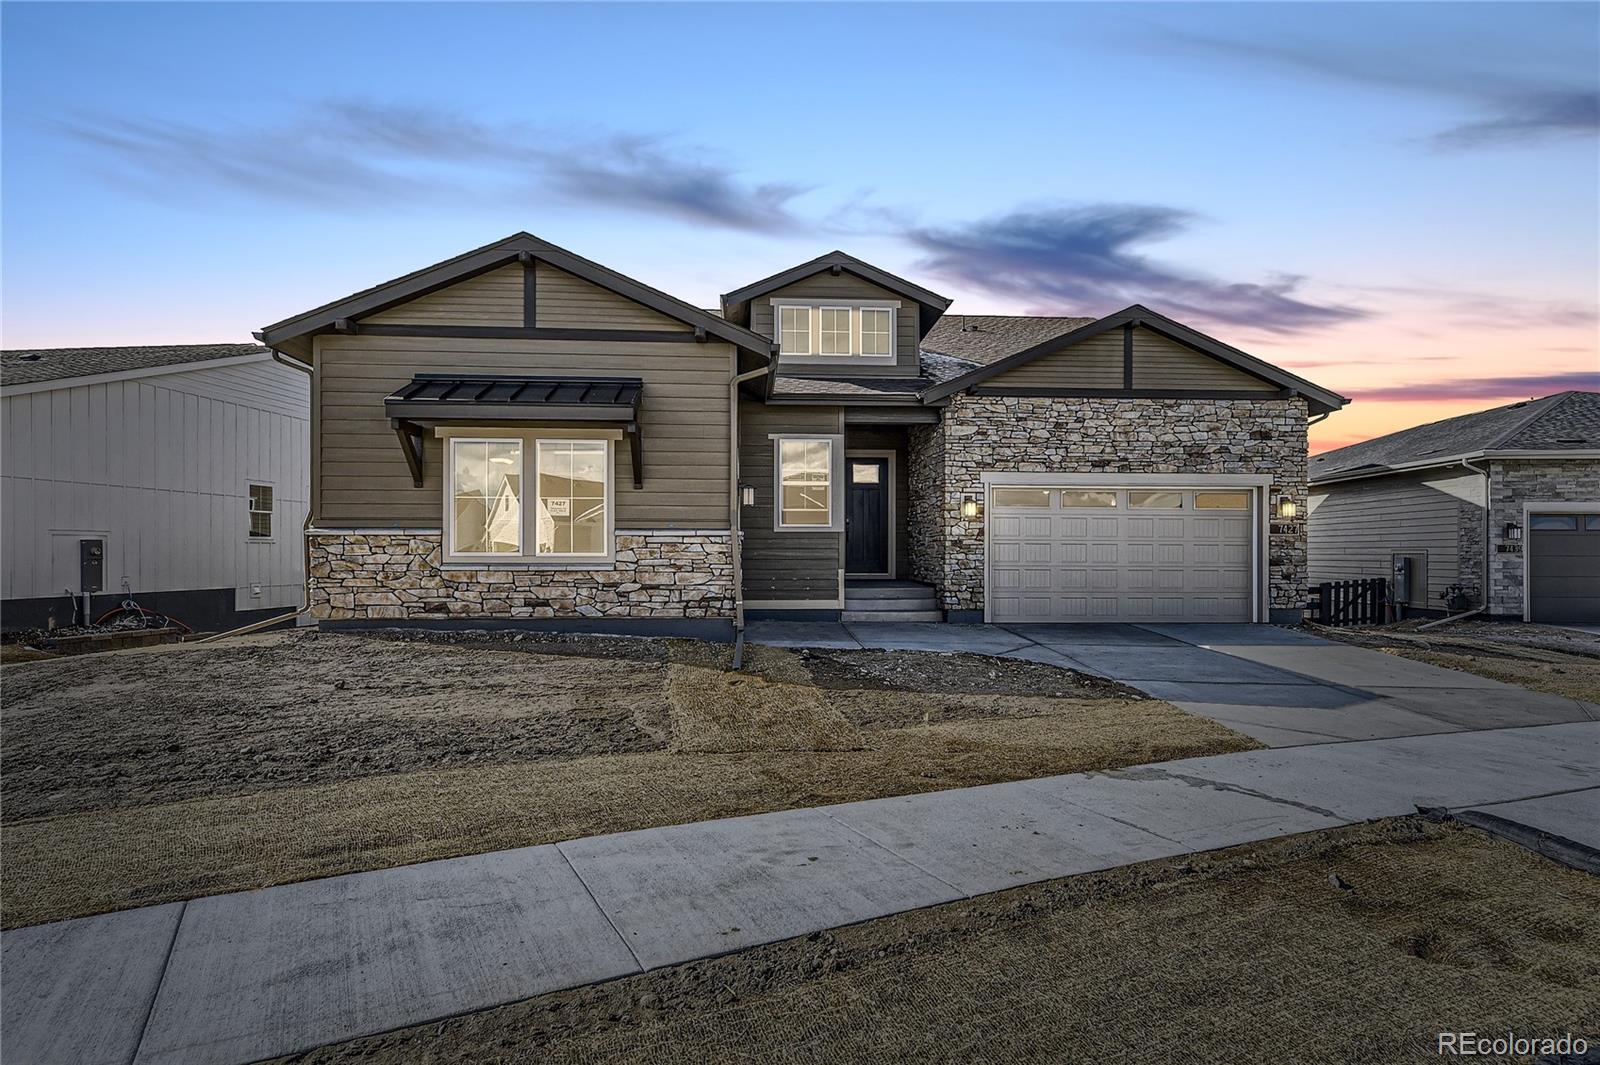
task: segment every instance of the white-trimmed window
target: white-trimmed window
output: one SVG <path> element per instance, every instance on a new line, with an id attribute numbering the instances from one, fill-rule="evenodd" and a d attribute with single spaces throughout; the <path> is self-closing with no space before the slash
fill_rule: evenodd
<path id="1" fill-rule="evenodd" d="M 819 312 L 819 354 L 824 355 L 848 356 L 852 353 L 851 332 L 851 321 L 852 309 L 848 307 L 820 307 Z"/>
<path id="2" fill-rule="evenodd" d="M 270 539 L 273 535 L 274 489 L 269 485 L 250 483 L 247 488 L 248 498 L 248 537 L 252 539 Z"/>
<path id="3" fill-rule="evenodd" d="M 865 356 L 892 356 L 893 315 L 891 309 L 865 307 L 860 310 L 861 322 L 861 354 Z"/>
<path id="4" fill-rule="evenodd" d="M 608 555 L 611 478 L 610 443 L 605 440 L 541 440 L 536 441 L 538 486 L 535 549 L 538 556 L 603 557 Z"/>
<path id="5" fill-rule="evenodd" d="M 807 306 L 780 305 L 778 309 L 780 354 L 811 354 L 811 308 Z"/>
<path id="6" fill-rule="evenodd" d="M 836 441 L 829 437 L 778 437 L 776 441 L 775 479 L 776 485 L 776 528 L 831 531 L 835 526 L 834 499 L 836 455 Z"/>
<path id="7" fill-rule="evenodd" d="M 500 556 L 521 554 L 523 443 L 517 439 L 483 439 L 451 438 L 450 443 L 450 553 L 459 556 Z"/>

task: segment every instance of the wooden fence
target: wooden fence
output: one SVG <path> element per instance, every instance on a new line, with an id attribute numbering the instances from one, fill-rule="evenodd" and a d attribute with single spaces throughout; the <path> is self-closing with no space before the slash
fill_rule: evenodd
<path id="1" fill-rule="evenodd" d="M 1383 578 L 1324 582 L 1317 586 L 1317 598 L 1312 604 L 1314 620 L 1325 625 L 1335 626 L 1385 623 L 1388 619 L 1388 580 Z"/>

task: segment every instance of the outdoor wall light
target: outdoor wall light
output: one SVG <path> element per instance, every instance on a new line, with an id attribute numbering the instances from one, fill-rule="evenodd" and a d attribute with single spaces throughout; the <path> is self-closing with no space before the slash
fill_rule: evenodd
<path id="1" fill-rule="evenodd" d="M 1279 516 L 1286 519 L 1295 517 L 1297 513 L 1297 505 L 1292 499 L 1286 498 L 1280 498 L 1278 506 L 1278 512 Z"/>
<path id="2" fill-rule="evenodd" d="M 754 506 L 756 501 L 755 489 L 753 485 L 744 484 L 739 487 L 741 505 L 745 507 Z"/>
<path id="3" fill-rule="evenodd" d="M 1512 541 L 1520 541 L 1523 537 L 1523 530 L 1521 525 L 1515 522 L 1505 523 L 1504 530 L 1504 539 Z"/>
<path id="4" fill-rule="evenodd" d="M 972 519 L 977 517 L 979 509 L 978 501 L 974 498 L 966 498 L 961 505 L 961 514 L 964 519 Z"/>

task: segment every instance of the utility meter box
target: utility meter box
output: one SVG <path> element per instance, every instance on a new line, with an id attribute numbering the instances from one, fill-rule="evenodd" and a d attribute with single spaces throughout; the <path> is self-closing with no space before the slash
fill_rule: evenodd
<path id="1" fill-rule="evenodd" d="M 1393 560 L 1392 587 L 1392 600 L 1398 604 L 1408 604 L 1412 602 L 1413 590 L 1418 568 L 1414 557 L 1406 555 L 1394 555 Z"/>
<path id="2" fill-rule="evenodd" d="M 105 558 L 105 540 L 85 538 L 79 540 L 80 552 L 80 593 L 94 593 L 103 591 Z"/>

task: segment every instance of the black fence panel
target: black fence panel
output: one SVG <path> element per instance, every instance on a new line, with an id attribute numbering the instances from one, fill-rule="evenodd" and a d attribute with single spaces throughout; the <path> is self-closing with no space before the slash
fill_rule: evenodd
<path id="1" fill-rule="evenodd" d="M 1388 621 L 1388 581 L 1385 577 L 1368 579 L 1324 582 L 1317 586 L 1317 597 L 1312 606 L 1315 621 L 1328 626 L 1379 624 Z"/>

